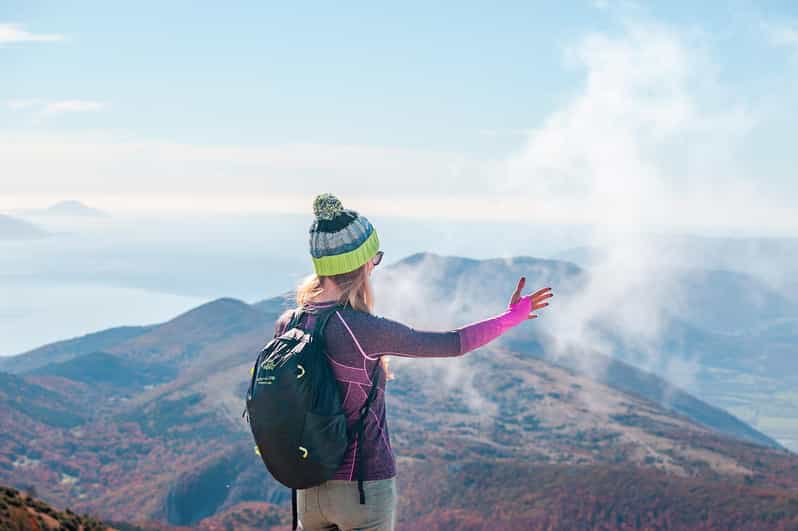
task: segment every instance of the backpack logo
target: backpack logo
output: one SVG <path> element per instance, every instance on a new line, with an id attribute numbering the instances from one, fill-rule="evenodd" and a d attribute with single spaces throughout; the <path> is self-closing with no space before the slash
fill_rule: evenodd
<path id="1" fill-rule="evenodd" d="M 264 377 L 258 377 L 255 382 L 257 385 L 270 384 L 274 383 L 276 381 L 276 377 L 274 376 L 266 376 Z"/>

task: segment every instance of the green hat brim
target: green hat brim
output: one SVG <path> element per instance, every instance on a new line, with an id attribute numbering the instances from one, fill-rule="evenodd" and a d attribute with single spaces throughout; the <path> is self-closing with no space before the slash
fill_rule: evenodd
<path id="1" fill-rule="evenodd" d="M 349 252 L 317 258 L 312 257 L 315 271 L 317 275 L 328 276 L 346 273 L 354 270 L 366 263 L 379 249 L 379 241 L 376 230 L 372 230 L 372 232 L 366 240 L 357 248 Z"/>

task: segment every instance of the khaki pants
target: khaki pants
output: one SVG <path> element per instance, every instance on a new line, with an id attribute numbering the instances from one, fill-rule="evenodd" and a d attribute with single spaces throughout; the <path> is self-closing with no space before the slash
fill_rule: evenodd
<path id="1" fill-rule="evenodd" d="M 330 480 L 316 487 L 297 490 L 297 511 L 302 530 L 309 531 L 393 531 L 396 523 L 397 490 L 395 477 L 389 479 L 364 481 L 365 505 L 360 505 L 357 481 L 337 480 Z"/>

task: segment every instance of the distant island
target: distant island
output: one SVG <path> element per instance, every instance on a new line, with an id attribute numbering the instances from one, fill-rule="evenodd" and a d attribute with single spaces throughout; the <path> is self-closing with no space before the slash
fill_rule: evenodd
<path id="1" fill-rule="evenodd" d="M 41 238 L 47 236 L 48 232 L 31 223 L 6 215 L 0 214 L 0 240 L 24 240 Z"/>
<path id="2" fill-rule="evenodd" d="M 76 200 L 65 200 L 54 204 L 42 211 L 38 211 L 37 213 L 72 216 L 93 217 L 109 217 L 109 214 L 97 209 L 88 206 Z"/>

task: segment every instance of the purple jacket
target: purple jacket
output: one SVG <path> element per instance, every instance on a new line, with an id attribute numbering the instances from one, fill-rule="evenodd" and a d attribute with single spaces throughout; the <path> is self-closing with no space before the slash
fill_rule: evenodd
<path id="1" fill-rule="evenodd" d="M 370 375 L 382 355 L 410 357 L 449 357 L 460 356 L 485 344 L 526 319 L 531 310 L 531 296 L 525 296 L 502 314 L 449 331 L 424 331 L 415 329 L 390 319 L 355 310 L 348 306 L 340 308 L 329 318 L 324 333 L 326 353 L 338 383 L 349 427 L 357 421 L 359 409 L 365 400 L 371 385 Z M 380 371 L 377 393 L 365 421 L 363 447 L 358 449 L 358 441 L 353 442 L 347 450 L 343 462 L 332 479 L 356 480 L 355 459 L 360 459 L 365 449 L 364 480 L 388 479 L 395 476 L 395 461 L 386 420 L 385 397 L 385 373 Z M 283 333 L 290 313 L 286 311 L 275 323 L 275 336 Z M 301 324 L 307 329 L 315 325 L 315 315 L 305 314 Z M 306 306 L 321 308 L 329 306 L 334 302 L 310 303 Z"/>

